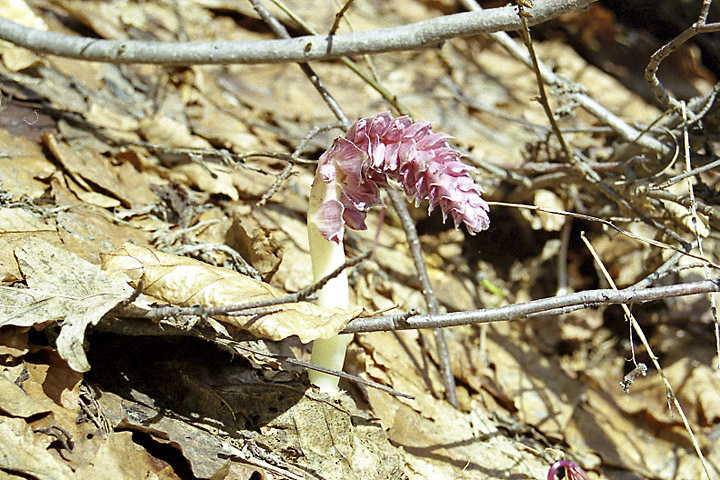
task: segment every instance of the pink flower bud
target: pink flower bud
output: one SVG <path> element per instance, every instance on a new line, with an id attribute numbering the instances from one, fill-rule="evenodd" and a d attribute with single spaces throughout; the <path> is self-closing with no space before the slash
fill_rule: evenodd
<path id="1" fill-rule="evenodd" d="M 329 149 L 320 157 L 317 172 L 318 178 L 330 188 L 334 183 L 339 189 L 339 201 L 343 211 L 339 214 L 337 202 L 330 208 L 318 208 L 316 222 L 324 238 L 338 243 L 343 236 L 345 224 L 356 230 L 366 230 L 365 218 L 367 210 L 382 203 L 379 187 L 387 185 L 389 179 L 397 181 L 408 196 L 418 204 L 425 199 L 429 200 L 431 212 L 438 205 L 441 209 L 444 220 L 450 213 L 457 227 L 463 222 L 471 235 L 489 227 L 488 204 L 481 198 L 482 188 L 474 182 L 469 172 L 473 169 L 460 161 L 461 153 L 447 144 L 448 135 L 432 133 L 430 122 L 413 122 L 406 116 L 395 118 L 386 112 L 375 116 L 358 120 L 343 137 L 337 138 Z"/>

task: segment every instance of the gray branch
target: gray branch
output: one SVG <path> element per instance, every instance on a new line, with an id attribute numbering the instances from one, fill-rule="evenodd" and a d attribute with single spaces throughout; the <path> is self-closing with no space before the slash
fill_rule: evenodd
<path id="1" fill-rule="evenodd" d="M 408 25 L 346 34 L 306 36 L 289 39 L 227 42 L 220 41 L 198 42 L 151 42 L 132 40 L 103 40 L 42 31 L 24 27 L 0 17 L 0 38 L 38 53 L 44 53 L 83 60 L 119 63 L 139 63 L 173 65 L 280 63 L 331 59 L 347 56 L 395 51 L 419 50 L 441 45 L 445 40 L 486 33 L 521 29 L 516 7 L 510 5 L 493 9 L 442 16 Z M 565 13 L 587 7 L 596 0 L 542 0 L 532 9 L 533 18 L 529 19 L 530 25 L 538 24 Z"/>
<path id="2" fill-rule="evenodd" d="M 438 315 L 417 315 L 413 316 L 401 315 L 353 319 L 341 333 L 351 333 L 446 327 L 515 320 L 524 318 L 537 314 L 594 307 L 603 304 L 617 304 L 640 303 L 672 297 L 699 294 L 720 291 L 720 278 L 715 279 L 667 286 L 640 289 L 631 287 L 623 290 L 603 289 L 587 291 L 536 300 L 528 302 L 481 310 L 457 312 Z"/>

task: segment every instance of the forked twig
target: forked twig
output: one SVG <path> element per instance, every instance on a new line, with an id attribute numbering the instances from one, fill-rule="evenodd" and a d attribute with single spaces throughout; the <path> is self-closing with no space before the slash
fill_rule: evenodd
<path id="1" fill-rule="evenodd" d="M 669 147 L 651 136 L 632 127 L 587 94 L 578 86 L 554 73 L 552 69 L 538 60 L 538 66 L 544 82 L 548 85 L 560 87 L 568 91 L 569 96 L 589 113 L 594 116 L 604 124 L 610 126 L 625 140 L 657 152 L 666 153 L 672 152 Z M 488 35 L 499 44 L 513 57 L 527 66 L 533 69 L 533 62 L 527 51 L 505 32 L 493 32 Z M 482 7 L 474 0 L 460 0 L 468 10 L 477 11 L 482 11 Z M 533 25 L 539 10 L 545 2 L 541 2 L 533 8 L 534 18 L 528 20 L 528 26 Z"/>

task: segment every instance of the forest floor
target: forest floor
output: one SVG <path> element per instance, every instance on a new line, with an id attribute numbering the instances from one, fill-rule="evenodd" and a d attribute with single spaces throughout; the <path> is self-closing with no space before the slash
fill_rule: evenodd
<path id="1" fill-rule="evenodd" d="M 583 309 L 546 312 L 518 320 L 445 328 L 460 408 L 448 404 L 431 330 L 357 333 L 348 350 L 345 372 L 413 397 L 409 398 L 343 379 L 344 394 L 332 399 L 310 388 L 304 368 L 286 359 L 310 359 L 301 332 L 279 333 L 279 342 L 240 330 L 236 320 L 202 314 L 202 308 L 243 302 L 250 287 L 243 279 L 250 275 L 277 294 L 296 292 L 313 283 L 306 230 L 308 198 L 316 160 L 341 132 L 335 117 L 299 67 L 293 64 L 176 67 L 88 62 L 32 53 L 2 42 L 0 72 L 0 479 L 405 479 L 542 479 L 556 460 L 567 459 L 583 467 L 593 479 L 720 479 L 720 397 L 715 324 L 709 295 L 686 296 L 630 305 L 632 321 L 619 305 L 593 304 Z M 547 87 L 563 138 L 587 171 L 568 161 L 539 102 L 536 73 L 512 55 L 492 36 L 448 40 L 439 48 L 355 58 L 361 69 L 396 98 L 390 103 L 338 59 L 311 64 L 350 120 L 400 109 L 452 136 L 490 203 L 491 228 L 472 237 L 426 207 L 408 205 L 416 224 L 430 280 L 443 312 L 474 311 L 611 286 L 599 262 L 619 289 L 634 285 L 661 287 L 716 277 L 716 263 L 702 269 L 703 257 L 715 262 L 720 222 L 717 167 L 691 176 L 697 214 L 690 207 L 688 182 L 676 176 L 713 161 L 717 128 L 712 107 L 705 122 L 685 130 L 670 114 L 644 136 L 670 148 L 661 152 L 623 137 L 617 122 L 639 133 L 662 115 L 641 75 L 651 56 L 662 44 L 617 22 L 610 11 L 597 4 L 531 29 L 537 55 L 563 82 Z M 4 0 L 1 15 L 34 28 L 99 38 L 174 41 L 203 40 L 266 40 L 275 38 L 248 3 L 223 0 L 168 1 Z M 349 270 L 353 301 L 367 317 L 428 310 L 399 216 L 390 208 L 370 212 L 367 231 L 347 233 L 347 256 L 364 253 L 380 233 L 370 258 Z M 408 0 L 401 2 L 353 2 L 338 33 L 404 25 L 460 11 L 454 0 Z M 710 93 L 715 77 L 698 63 L 698 48 L 684 46 L 663 65 L 661 78 L 680 99 Z M 338 8 L 332 0 L 287 2 L 288 7 L 316 31 L 329 32 Z M 270 1 L 267 6 L 295 36 L 306 32 Z M 165 306 L 195 307 L 195 314 L 147 317 Z M 227 275 L 232 280 L 198 307 L 198 296 Z M 701 238 L 703 249 L 685 255 L 683 246 Z M 166 269 L 149 285 L 153 260 Z M 600 107 L 591 113 L 579 98 L 592 98 Z M 296 311 L 282 306 L 292 331 Z M 652 361 L 659 361 L 672 394 Z"/>

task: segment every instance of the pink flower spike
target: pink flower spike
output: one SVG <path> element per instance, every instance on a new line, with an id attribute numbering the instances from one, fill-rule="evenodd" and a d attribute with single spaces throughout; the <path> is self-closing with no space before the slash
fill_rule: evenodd
<path id="1" fill-rule="evenodd" d="M 548 472 L 547 480 L 556 480 L 556 474 L 559 469 L 564 467 L 565 469 L 567 480 L 589 480 L 586 473 L 579 465 L 567 460 L 562 460 L 554 463 Z"/>
<path id="2" fill-rule="evenodd" d="M 382 204 L 379 187 L 386 186 L 389 180 L 398 181 L 408 197 L 417 203 L 428 198 L 431 210 L 439 206 L 445 219 L 449 214 L 453 219 L 457 228 L 464 223 L 470 233 L 474 234 L 489 227 L 488 204 L 481 197 L 482 189 L 469 174 L 473 169 L 459 160 L 462 154 L 447 144 L 448 135 L 433 133 L 430 122 L 414 122 L 406 116 L 393 118 L 388 111 L 378 115 L 358 120 L 348 131 L 344 137 L 337 138 L 331 147 L 319 158 L 318 169 L 319 179 L 330 188 L 339 187 L 342 210 L 337 204 L 320 206 L 318 212 L 325 220 L 320 231 L 323 237 L 336 243 L 341 240 L 345 224 L 352 229 L 367 229 L 364 220 L 367 212 L 371 207 Z"/>

